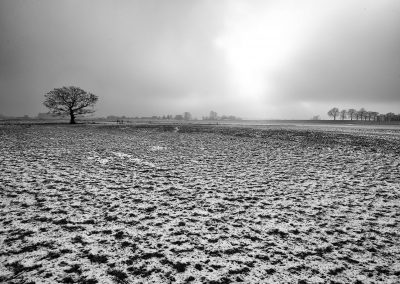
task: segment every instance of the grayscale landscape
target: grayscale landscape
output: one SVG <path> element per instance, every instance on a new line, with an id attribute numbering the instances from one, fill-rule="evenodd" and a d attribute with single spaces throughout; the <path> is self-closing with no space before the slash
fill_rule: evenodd
<path id="1" fill-rule="evenodd" d="M 0 284 L 56 284 L 60 283 L 93 284 L 230 284 L 400 284 L 400 0 L 390 0 L 33 0 L 0 0 Z"/>

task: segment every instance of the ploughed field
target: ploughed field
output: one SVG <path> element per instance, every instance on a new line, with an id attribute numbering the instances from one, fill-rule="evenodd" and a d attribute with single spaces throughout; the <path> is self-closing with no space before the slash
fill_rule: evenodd
<path id="1" fill-rule="evenodd" d="M 349 131 L 285 127 L 268 127 L 260 129 L 191 125 L 174 126 L 36 125 L 1 125 L 0 131 L 0 282 L 9 283 L 325 283 L 400 283 L 400 130 L 385 131 L 369 129 Z"/>

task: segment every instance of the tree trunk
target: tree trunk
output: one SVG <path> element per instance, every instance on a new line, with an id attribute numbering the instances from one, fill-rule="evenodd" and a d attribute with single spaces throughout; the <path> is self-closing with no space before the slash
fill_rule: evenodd
<path id="1" fill-rule="evenodd" d="M 70 111 L 70 124 L 76 124 L 75 117 L 74 113 L 72 112 L 74 111 Z"/>

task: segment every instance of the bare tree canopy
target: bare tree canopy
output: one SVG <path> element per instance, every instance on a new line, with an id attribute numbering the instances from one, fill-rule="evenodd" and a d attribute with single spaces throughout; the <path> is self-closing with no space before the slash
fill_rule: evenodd
<path id="1" fill-rule="evenodd" d="M 184 120 L 191 120 L 192 118 L 192 116 L 190 112 L 185 112 L 184 115 Z"/>
<path id="2" fill-rule="evenodd" d="M 337 107 L 336 107 L 332 108 L 332 109 L 328 111 L 328 115 L 334 118 L 335 121 L 336 119 L 336 118 L 338 115 L 340 111 L 339 110 Z"/>
<path id="3" fill-rule="evenodd" d="M 364 117 L 365 121 L 367 117 L 367 115 L 366 117 L 367 111 L 363 108 L 361 108 L 358 112 L 358 115 L 362 121 Z"/>
<path id="4" fill-rule="evenodd" d="M 58 115 L 70 115 L 70 124 L 76 124 L 75 119 L 77 115 L 82 115 L 94 112 L 93 105 L 98 101 L 98 97 L 92 93 L 88 93 L 78 87 L 70 86 L 68 87 L 56 88 L 49 92 L 45 96 L 45 100 L 43 104 L 49 109 L 51 113 Z"/>
<path id="5" fill-rule="evenodd" d="M 356 114 L 358 112 L 354 109 L 349 109 L 347 112 L 350 117 L 351 120 L 353 120 L 353 118 Z"/>
<path id="6" fill-rule="evenodd" d="M 348 113 L 346 113 L 348 112 L 344 109 L 340 111 L 340 118 L 343 120 L 346 118 Z"/>

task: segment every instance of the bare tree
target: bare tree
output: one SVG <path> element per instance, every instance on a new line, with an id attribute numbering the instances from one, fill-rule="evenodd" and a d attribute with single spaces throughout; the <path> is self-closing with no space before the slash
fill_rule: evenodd
<path id="1" fill-rule="evenodd" d="M 373 121 L 377 121 L 377 120 L 379 113 L 377 112 L 372 111 L 371 113 L 370 111 L 371 118 L 372 116 Z"/>
<path id="2" fill-rule="evenodd" d="M 92 93 L 88 93 L 78 87 L 71 86 L 69 87 L 56 88 L 49 92 L 45 96 L 45 100 L 43 104 L 49 109 L 51 113 L 58 115 L 70 115 L 70 124 L 74 124 L 76 123 L 75 119 L 77 115 L 82 115 L 94 112 L 93 105 L 98 101 L 98 97 Z"/>
<path id="3" fill-rule="evenodd" d="M 209 119 L 212 120 L 217 120 L 218 119 L 218 115 L 217 112 L 213 111 L 210 111 L 210 114 Z"/>
<path id="4" fill-rule="evenodd" d="M 350 118 L 352 121 L 354 116 L 355 118 L 357 111 L 354 109 L 349 109 L 347 112 L 348 116 L 350 116 Z"/>
<path id="5" fill-rule="evenodd" d="M 331 110 L 329 110 L 327 114 L 332 117 L 335 119 L 333 120 L 336 120 L 336 116 L 337 117 L 339 113 L 339 109 L 336 107 L 332 108 Z"/>
<path id="6" fill-rule="evenodd" d="M 388 120 L 388 122 L 392 121 L 392 120 L 395 115 L 394 113 L 390 112 L 385 115 L 386 119 L 387 122 Z"/>
<path id="7" fill-rule="evenodd" d="M 362 108 L 358 111 L 358 115 L 362 121 L 364 117 L 365 121 L 367 117 L 366 113 L 367 115 L 367 111 L 363 108 Z"/>
<path id="8" fill-rule="evenodd" d="M 347 116 L 347 111 L 344 109 L 340 111 L 340 117 L 343 121 Z"/>
<path id="9" fill-rule="evenodd" d="M 185 112 L 184 115 L 184 120 L 191 120 L 192 118 L 192 116 L 190 112 Z"/>
<path id="10" fill-rule="evenodd" d="M 378 113 L 373 111 L 372 111 L 367 111 L 366 114 L 366 119 L 367 117 L 370 122 L 372 118 L 373 121 L 375 117 Z"/>

